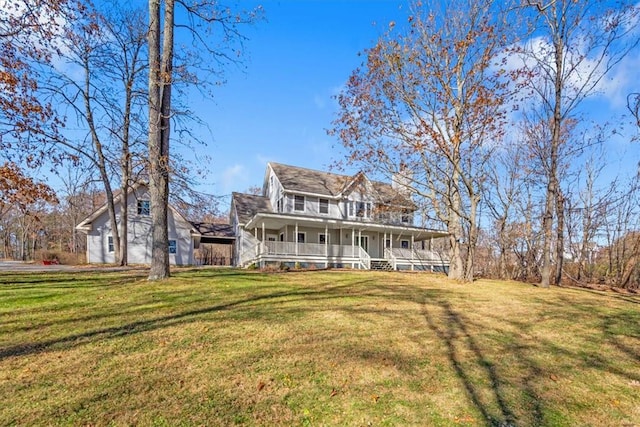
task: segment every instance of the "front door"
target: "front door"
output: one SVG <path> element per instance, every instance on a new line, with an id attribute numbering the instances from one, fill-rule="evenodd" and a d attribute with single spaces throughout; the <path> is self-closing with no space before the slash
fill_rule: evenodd
<path id="1" fill-rule="evenodd" d="M 360 236 L 360 245 L 368 254 L 368 248 L 369 236 Z"/>

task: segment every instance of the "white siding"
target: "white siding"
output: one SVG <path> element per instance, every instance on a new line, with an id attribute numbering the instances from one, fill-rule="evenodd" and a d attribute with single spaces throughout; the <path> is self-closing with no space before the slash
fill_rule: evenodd
<path id="1" fill-rule="evenodd" d="M 128 263 L 133 264 L 149 264 L 151 260 L 151 221 L 149 215 L 137 215 L 137 200 L 150 200 L 146 187 L 141 187 L 128 196 Z M 108 252 L 108 237 L 113 235 L 107 211 L 106 211 L 92 222 L 92 231 L 87 234 L 87 263 L 115 263 L 115 252 Z M 170 264 L 175 265 L 190 265 L 194 263 L 193 242 L 190 234 L 191 226 L 180 217 L 174 215 L 173 210 L 168 211 L 168 226 L 169 240 L 176 240 L 176 254 L 170 254 Z M 121 204 L 117 204 L 116 209 L 118 221 Z"/>

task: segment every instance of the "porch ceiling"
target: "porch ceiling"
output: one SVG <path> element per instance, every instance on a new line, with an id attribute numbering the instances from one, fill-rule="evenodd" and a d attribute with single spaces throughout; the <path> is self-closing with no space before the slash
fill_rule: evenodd
<path id="1" fill-rule="evenodd" d="M 287 225 L 293 226 L 297 223 L 301 227 L 327 228 L 331 230 L 340 229 L 352 229 L 362 231 L 371 231 L 375 232 L 400 234 L 408 236 L 413 236 L 416 241 L 432 238 L 444 237 L 448 235 L 447 233 L 442 231 L 423 228 L 375 223 L 363 221 L 352 221 L 329 218 L 319 218 L 294 215 L 266 213 L 258 213 L 246 224 L 245 228 L 249 229 L 265 227 L 267 229 L 280 229 Z"/>

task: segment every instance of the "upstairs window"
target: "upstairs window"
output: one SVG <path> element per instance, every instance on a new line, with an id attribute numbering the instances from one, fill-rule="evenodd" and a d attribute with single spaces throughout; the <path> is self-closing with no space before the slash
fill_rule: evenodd
<path id="1" fill-rule="evenodd" d="M 305 209 L 305 200 L 304 196 L 295 195 L 295 199 L 294 208 L 295 211 L 304 211 Z"/>
<path id="2" fill-rule="evenodd" d="M 371 216 L 371 203 L 369 202 L 356 202 L 355 216 L 365 218 L 370 218 Z"/>
<path id="3" fill-rule="evenodd" d="M 138 200 L 137 203 L 137 214 L 140 215 L 146 215 L 146 216 L 150 215 L 150 201 L 148 200 Z"/>
<path id="4" fill-rule="evenodd" d="M 112 236 L 108 236 L 108 252 L 114 252 L 114 245 L 113 238 Z"/>
<path id="5" fill-rule="evenodd" d="M 280 197 L 277 201 L 277 211 L 278 213 L 282 213 L 283 211 L 284 202 L 282 197 Z"/>
<path id="6" fill-rule="evenodd" d="M 169 254 L 176 254 L 177 252 L 177 244 L 176 240 L 170 240 L 168 241 L 169 245 L 168 246 L 169 250 Z"/>
<path id="7" fill-rule="evenodd" d="M 320 198 L 319 201 L 319 213 L 324 214 L 328 214 L 329 212 L 329 200 Z"/>
<path id="8" fill-rule="evenodd" d="M 409 240 L 401 240 L 401 248 L 404 249 L 409 249 L 409 242 L 410 244 Z"/>
<path id="9" fill-rule="evenodd" d="M 402 212 L 401 219 L 402 223 L 409 223 L 410 221 L 410 217 L 409 212 L 407 209 L 403 209 Z"/>

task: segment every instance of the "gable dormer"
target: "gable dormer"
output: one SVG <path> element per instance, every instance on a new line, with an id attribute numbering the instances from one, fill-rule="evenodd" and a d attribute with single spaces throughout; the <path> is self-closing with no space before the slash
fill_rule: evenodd
<path id="1" fill-rule="evenodd" d="M 374 218 L 374 213 L 377 207 L 377 203 L 379 196 L 377 191 L 372 183 L 361 170 L 346 184 L 342 192 L 342 208 L 343 218 L 357 220 L 369 220 Z"/>

